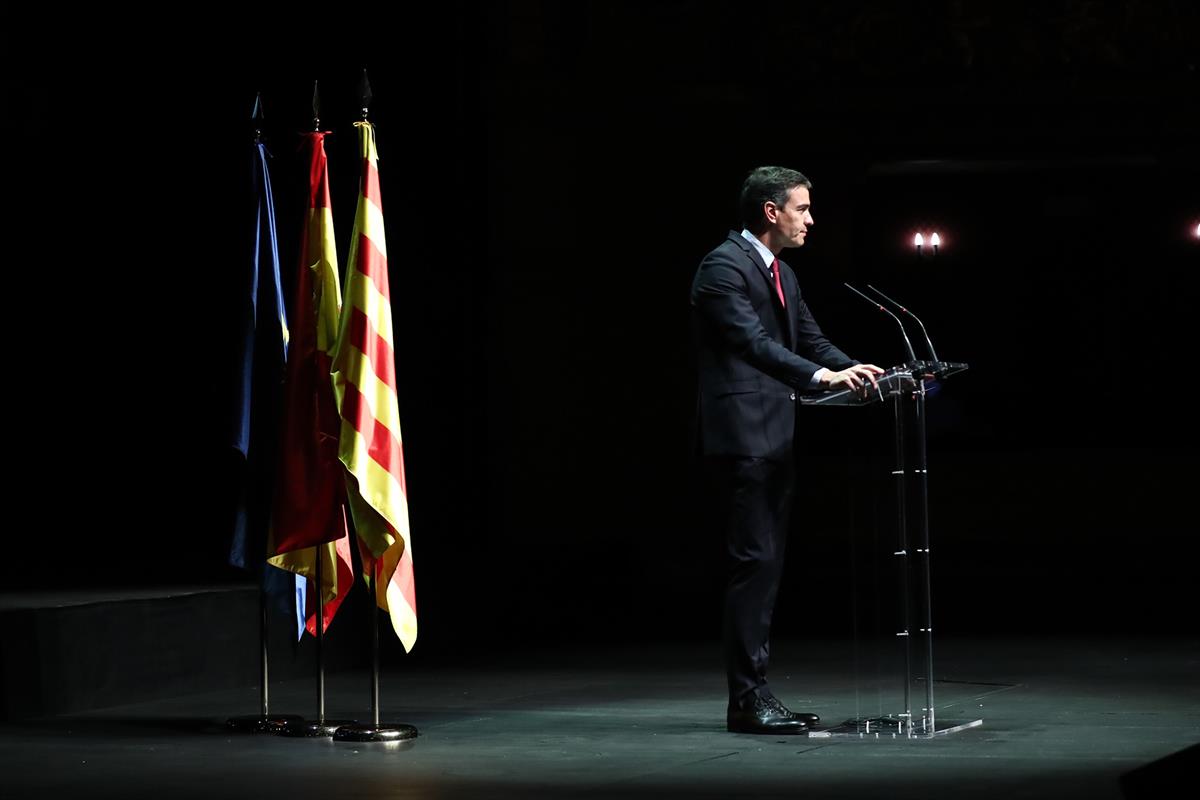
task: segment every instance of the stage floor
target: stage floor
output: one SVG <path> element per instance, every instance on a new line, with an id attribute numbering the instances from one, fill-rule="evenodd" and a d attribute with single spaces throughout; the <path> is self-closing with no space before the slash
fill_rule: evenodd
<path id="1" fill-rule="evenodd" d="M 938 646 L 934 688 L 939 720 L 983 719 L 983 726 L 931 740 L 894 738 L 830 739 L 737 735 L 724 732 L 724 689 L 717 643 L 539 648 L 523 652 L 469 654 L 408 668 L 403 661 L 384 670 L 383 720 L 416 725 L 422 734 L 410 748 L 228 733 L 221 726 L 227 716 L 257 712 L 259 692 L 253 688 L 193 695 L 0 726 L 0 795 L 9 800 L 28 797 L 305 798 L 689 797 L 990 798 L 1153 798 L 1155 782 L 1186 758 L 1195 777 L 1195 751 L 1159 762 L 1200 742 L 1200 641 L 1194 638 L 952 639 Z M 826 723 L 897 712 L 902 695 L 892 652 L 848 642 L 783 642 L 775 644 L 771 680 L 777 696 L 794 709 L 818 711 Z M 343 671 L 327 677 L 328 717 L 369 719 L 369 674 Z M 272 712 L 315 715 L 315 690 L 311 680 L 272 683 Z M 1120 785 L 1120 776 L 1141 767 L 1139 783 Z M 921 708 L 925 688 L 914 685 L 914 707 Z"/>

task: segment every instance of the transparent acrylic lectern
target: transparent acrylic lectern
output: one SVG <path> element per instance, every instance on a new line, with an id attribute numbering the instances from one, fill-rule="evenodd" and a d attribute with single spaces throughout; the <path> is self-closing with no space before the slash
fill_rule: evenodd
<path id="1" fill-rule="evenodd" d="M 863 396 L 851 389 L 801 396 L 802 404 L 818 406 L 860 406 L 891 401 L 894 407 L 895 469 L 897 516 L 897 544 L 894 552 L 899 586 L 898 629 L 896 633 L 903 655 L 903 708 L 892 714 L 851 719 L 841 724 L 808 732 L 810 737 L 902 736 L 912 738 L 929 738 L 983 725 L 982 720 L 950 721 L 936 719 L 933 692 L 933 634 L 930 568 L 930 542 L 928 518 L 928 477 L 926 457 L 926 382 L 944 379 L 968 368 L 963 362 L 915 361 L 889 369 L 877 379 L 878 388 Z M 915 715 L 912 708 L 911 688 L 914 681 L 914 647 L 923 663 L 925 695 L 922 709 Z"/>

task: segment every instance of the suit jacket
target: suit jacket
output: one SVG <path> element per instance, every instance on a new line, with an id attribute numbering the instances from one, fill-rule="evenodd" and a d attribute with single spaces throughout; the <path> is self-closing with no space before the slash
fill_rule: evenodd
<path id="1" fill-rule="evenodd" d="M 780 260 L 780 276 L 787 307 L 781 306 L 770 271 L 755 248 L 739 234 L 731 231 L 729 237 L 703 259 L 693 281 L 691 295 L 694 341 L 699 384 L 698 401 L 699 450 L 702 454 L 787 458 L 794 440 L 797 392 L 807 389 L 815 372 L 823 366 L 837 371 L 858 363 L 830 343 L 819 328 L 803 300 L 793 270 Z"/>

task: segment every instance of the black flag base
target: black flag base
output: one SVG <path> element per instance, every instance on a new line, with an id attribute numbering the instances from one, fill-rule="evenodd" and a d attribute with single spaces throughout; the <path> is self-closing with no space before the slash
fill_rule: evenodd
<path id="1" fill-rule="evenodd" d="M 419 734 L 416 727 L 406 724 L 380 723 L 382 724 L 359 724 L 345 725 L 337 729 L 333 736 L 333 741 L 362 742 L 404 743 L 412 744 Z"/>
<path id="2" fill-rule="evenodd" d="M 269 715 L 258 714 L 233 717 L 226 720 L 226 729 L 233 732 L 246 733 L 279 733 L 288 725 L 303 723 L 305 718 L 297 715 Z"/>
<path id="3" fill-rule="evenodd" d="M 325 720 L 321 721 L 311 720 L 297 720 L 296 722 L 287 724 L 279 731 L 280 735 L 288 737 L 303 738 L 329 737 L 334 735 L 337 730 L 342 727 L 357 724 L 357 720 Z"/>

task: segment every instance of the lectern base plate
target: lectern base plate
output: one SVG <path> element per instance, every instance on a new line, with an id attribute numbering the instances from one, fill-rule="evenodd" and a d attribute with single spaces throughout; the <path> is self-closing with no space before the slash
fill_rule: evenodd
<path id="1" fill-rule="evenodd" d="M 984 720 L 978 719 L 969 721 L 949 720 L 937 720 L 932 730 L 919 719 L 912 725 L 904 718 L 888 715 L 883 717 L 852 719 L 846 721 L 839 725 L 812 729 L 807 732 L 808 738 L 839 738 L 868 740 L 932 739 L 982 726 Z"/>

